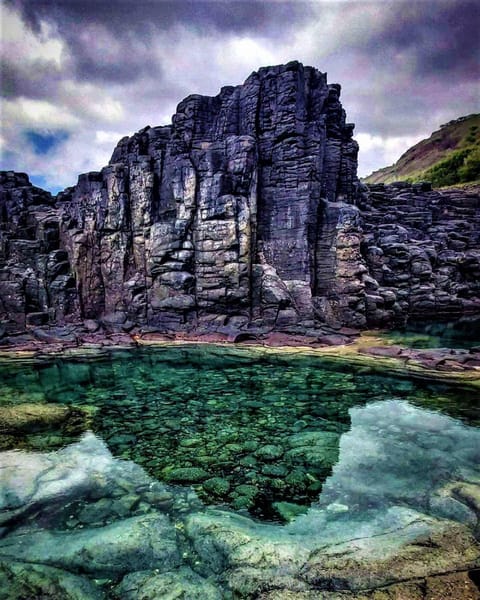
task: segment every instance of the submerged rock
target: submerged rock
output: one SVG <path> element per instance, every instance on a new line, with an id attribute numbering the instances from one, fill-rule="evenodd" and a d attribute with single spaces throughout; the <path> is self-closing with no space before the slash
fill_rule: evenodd
<path id="1" fill-rule="evenodd" d="M 308 508 L 304 506 L 288 502 L 273 502 L 273 507 L 284 521 L 287 522 L 293 521 L 298 516 L 307 513 Z"/>
<path id="2" fill-rule="evenodd" d="M 0 560 L 0 599 L 5 600 L 35 599 L 62 600 L 103 600 L 105 596 L 102 590 L 86 577 L 73 574 L 67 571 L 39 564 L 25 563 L 15 561 L 11 562 Z"/>
<path id="3" fill-rule="evenodd" d="M 170 570 L 180 564 L 180 557 L 176 542 L 175 530 L 166 516 L 159 514 L 152 514 L 141 517 L 131 517 L 104 527 L 65 532 L 52 530 L 27 533 L 12 534 L 0 542 L 0 556 L 27 562 L 38 563 L 65 569 L 73 572 L 90 574 L 96 577 L 109 577 L 134 571 L 152 569 Z"/>
<path id="4" fill-rule="evenodd" d="M 20 430 L 33 430 L 57 426 L 63 422 L 67 418 L 70 413 L 70 409 L 64 406 L 52 404 L 43 404 L 25 403 L 12 406 L 0 406 L 0 431 L 5 432 Z"/>
<path id="5" fill-rule="evenodd" d="M 128 574 L 115 589 L 116 594 L 124 600 L 167 600 L 179 598 L 186 600 L 222 600 L 223 596 L 220 588 L 215 585 L 188 568 L 183 567 L 175 571 L 170 571 L 163 573 L 145 571 Z"/>
<path id="6" fill-rule="evenodd" d="M 179 487 L 162 493 L 162 484 L 151 480 L 140 468 L 126 461 L 114 459 L 104 444 L 89 433 L 78 443 L 54 453 L 2 453 L 7 460 L 3 490 L 3 513 L 10 517 L 0 539 L 0 582 L 6 581 L 7 598 L 13 598 L 24 582 L 35 590 L 50 590 L 53 598 L 101 598 L 102 590 L 113 582 L 117 596 L 137 600 L 183 594 L 184 598 L 319 598 L 373 598 L 415 598 L 426 590 L 443 598 L 455 598 L 451 588 L 456 581 L 467 594 L 473 591 L 464 573 L 480 568 L 480 550 L 474 534 L 478 517 L 478 431 L 450 418 L 395 400 L 350 409 L 351 429 L 339 438 L 337 433 L 302 431 L 286 437 L 285 444 L 292 450 L 339 444 L 339 459 L 324 483 L 318 502 L 284 526 L 262 522 L 224 510 L 208 508 L 191 499 L 192 492 Z M 257 485 L 243 484 L 231 487 L 230 496 L 249 502 L 262 492 Z M 168 501 L 174 493 L 169 517 L 147 502 L 157 496 Z M 275 506 L 284 517 L 300 511 L 294 506 L 280 503 Z M 297 468 L 297 479 L 308 478 L 309 473 Z M 80 596 L 71 595 L 77 577 Z M 227 487 L 209 479 L 212 489 Z M 26 563 L 36 565 L 28 574 L 23 570 Z M 143 514 L 130 514 L 136 510 L 145 510 Z M 8 578 L 16 572 L 18 581 Z"/>
<path id="7" fill-rule="evenodd" d="M 209 477 L 209 473 L 204 470 L 200 468 L 194 467 L 180 467 L 178 468 L 168 468 L 164 470 L 164 478 L 166 481 L 183 483 L 188 482 L 195 483 L 200 482 L 205 480 Z"/>
<path id="8" fill-rule="evenodd" d="M 218 497 L 222 497 L 228 493 L 230 489 L 230 482 L 223 478 L 218 477 L 214 477 L 203 482 L 203 488 L 208 492 Z"/>

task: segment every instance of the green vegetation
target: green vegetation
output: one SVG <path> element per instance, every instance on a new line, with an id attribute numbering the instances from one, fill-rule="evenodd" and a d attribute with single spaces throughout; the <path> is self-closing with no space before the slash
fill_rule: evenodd
<path id="1" fill-rule="evenodd" d="M 442 187 L 477 182 L 480 178 L 480 114 L 474 114 L 456 120 L 444 125 L 427 139 L 423 140 L 404 153 L 394 165 L 378 170 L 363 180 L 367 183 L 390 183 L 394 181 L 403 180 L 411 182 L 430 181 L 434 187 Z"/>
<path id="2" fill-rule="evenodd" d="M 463 164 L 458 170 L 459 177 L 461 182 L 466 182 L 474 180 L 480 178 L 480 147 L 478 146 L 474 148 L 464 160 Z"/>
<path id="3" fill-rule="evenodd" d="M 447 186 L 472 181 L 480 177 L 480 146 L 455 151 L 447 158 L 441 161 L 426 171 L 421 178 L 431 181 L 435 187 Z M 413 181 L 417 181 L 420 179 L 414 178 Z"/>

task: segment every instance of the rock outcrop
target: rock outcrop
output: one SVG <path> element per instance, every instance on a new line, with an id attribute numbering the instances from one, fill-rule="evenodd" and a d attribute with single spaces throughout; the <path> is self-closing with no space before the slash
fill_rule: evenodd
<path id="1" fill-rule="evenodd" d="M 8 172 L 2 174 L 0 204 L 0 318 L 8 332 L 22 327 L 92 319 L 101 320 L 107 331 L 150 326 L 164 331 L 232 329 L 289 329 L 303 332 L 325 323 L 335 326 L 390 325 L 414 312 L 431 315 L 461 313 L 478 309 L 480 293 L 478 287 L 480 202 L 477 196 L 431 193 L 418 188 L 375 189 L 370 195 L 356 177 L 358 148 L 339 99 L 340 85 L 327 83 L 325 74 L 296 62 L 260 69 L 238 87 L 224 87 L 216 97 L 190 96 L 180 103 L 170 126 L 147 128 L 119 142 L 107 167 L 98 172 L 81 175 L 76 185 L 55 197 L 32 186 L 24 174 Z"/>
<path id="2" fill-rule="evenodd" d="M 393 322 L 404 322 L 410 315 L 422 318 L 449 317 L 480 312 L 480 193 L 462 190 L 432 191 L 428 184 L 413 184 L 397 183 L 390 186 L 379 184 L 370 186 L 369 193 L 358 203 L 362 213 L 362 251 L 369 273 L 364 278 L 367 315 L 368 322 L 375 326 L 389 325 Z"/>

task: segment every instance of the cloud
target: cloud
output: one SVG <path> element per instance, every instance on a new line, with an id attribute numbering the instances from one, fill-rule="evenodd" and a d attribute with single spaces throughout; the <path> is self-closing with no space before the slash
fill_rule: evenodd
<path id="1" fill-rule="evenodd" d="M 363 177 L 378 169 L 379 159 L 382 166 L 389 166 L 396 162 L 403 153 L 417 143 L 430 135 L 430 131 L 426 130 L 416 135 L 385 137 L 363 133 L 356 134 L 356 139 L 362 149 L 364 156 L 362 163 L 359 170 L 359 176 Z"/>
<path id="2" fill-rule="evenodd" d="M 477 4 L 466 0 L 419 0 L 413 3 L 400 0 L 262 1 L 158 0 L 4 0 L 2 31 L 4 58 L 2 69 L 3 104 L 2 125 L 3 151 L 2 166 L 32 173 L 46 181 L 48 186 L 73 185 L 79 172 L 99 169 L 109 161 L 116 141 L 146 125 L 168 124 L 177 104 L 190 93 L 215 95 L 223 85 L 237 85 L 260 66 L 298 60 L 327 72 L 329 81 L 342 83 L 342 99 L 349 121 L 355 122 L 360 146 L 360 175 L 394 162 L 410 140 L 418 140 L 451 119 L 479 110 L 478 66 L 479 43 L 475 34 L 479 19 Z M 24 132 L 66 132 L 68 137 L 39 155 L 25 140 Z"/>
<path id="3" fill-rule="evenodd" d="M 21 13 L 25 20 L 34 31 L 40 31 L 45 20 L 56 23 L 60 28 L 69 30 L 72 23 L 82 26 L 86 24 L 100 24 L 117 31 L 120 36 L 126 31 L 138 33 L 167 30 L 178 24 L 186 25 L 198 31 L 237 32 L 266 30 L 273 35 L 279 35 L 277 27 L 292 27 L 309 19 L 314 7 L 312 2 L 297 0 L 288 1 L 238 0 L 223 1 L 213 0 L 139 0 L 133 2 L 129 0 L 118 0 L 114 2 L 104 2 L 95 0 L 18 0 L 7 0 L 8 4 L 15 6 Z"/>
<path id="4" fill-rule="evenodd" d="M 3 103 L 3 111 L 2 124 L 5 131 L 9 131 L 20 128 L 35 128 L 40 127 L 44 128 L 57 129 L 62 128 L 67 130 L 71 130 L 81 123 L 77 115 L 67 107 L 60 107 L 55 103 L 44 100 L 30 99 L 23 96 L 13 100 L 8 100 Z"/>
<path id="5" fill-rule="evenodd" d="M 435 2 L 395 3 L 387 18 L 381 31 L 370 37 L 367 47 L 374 51 L 380 50 L 384 55 L 395 57 L 400 61 L 405 61 L 409 64 L 412 74 L 416 76 L 433 78 L 448 72 L 456 80 L 479 75 L 479 49 L 480 5 L 475 1 L 467 0 L 463 1 L 437 0 Z"/>

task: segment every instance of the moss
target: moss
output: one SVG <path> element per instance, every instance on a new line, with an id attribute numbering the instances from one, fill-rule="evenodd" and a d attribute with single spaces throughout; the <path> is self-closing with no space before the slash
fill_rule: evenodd
<path id="1" fill-rule="evenodd" d="M 224 478 L 219 477 L 215 477 L 204 481 L 203 485 L 203 489 L 209 493 L 215 496 L 222 497 L 227 495 L 230 489 L 230 484 L 228 480 Z"/>
<path id="2" fill-rule="evenodd" d="M 298 504 L 287 502 L 274 502 L 273 507 L 277 513 L 283 521 L 288 522 L 293 521 L 297 517 L 301 515 L 306 513 L 307 507 Z"/>
<path id="3" fill-rule="evenodd" d="M 182 467 L 178 468 L 166 468 L 163 472 L 163 476 L 166 481 L 184 483 L 194 483 L 201 482 L 209 478 L 209 474 L 205 470 L 195 467 Z"/>

